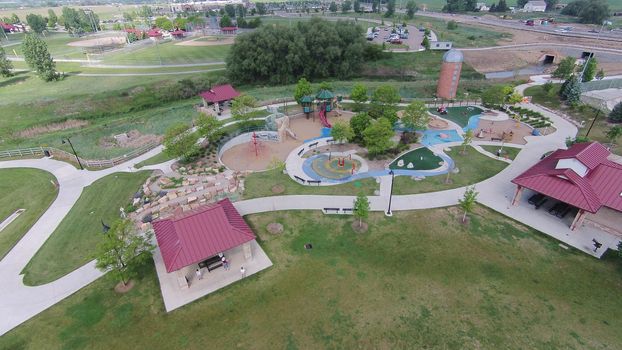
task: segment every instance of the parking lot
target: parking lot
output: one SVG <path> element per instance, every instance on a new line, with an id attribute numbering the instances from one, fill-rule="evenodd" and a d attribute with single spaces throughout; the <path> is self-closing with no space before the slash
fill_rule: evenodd
<path id="1" fill-rule="evenodd" d="M 370 41 L 381 46 L 384 41 L 388 48 L 394 48 L 395 50 L 402 49 L 410 51 L 416 51 L 420 49 L 423 38 L 424 33 L 414 26 L 410 25 L 407 26 L 408 34 L 408 38 L 402 38 L 399 40 L 403 43 L 396 45 L 392 44 L 388 41 L 392 33 L 393 27 L 389 24 L 383 25 L 385 26 L 380 25 L 376 28 L 380 30 L 377 32 L 377 36 Z M 398 28 L 396 24 L 396 32 Z"/>

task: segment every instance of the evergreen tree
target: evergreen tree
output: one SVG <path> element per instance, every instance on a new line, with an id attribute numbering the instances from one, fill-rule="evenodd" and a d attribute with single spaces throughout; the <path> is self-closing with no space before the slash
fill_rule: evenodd
<path id="1" fill-rule="evenodd" d="M 336 3 L 333 1 L 332 1 L 329 6 L 329 11 L 334 13 L 337 12 L 338 8 Z"/>
<path id="2" fill-rule="evenodd" d="M 7 77 L 9 77 L 13 75 L 11 71 L 13 68 L 12 62 L 7 59 L 4 49 L 1 45 L 0 48 L 0 76 Z"/>
<path id="3" fill-rule="evenodd" d="M 569 56 L 561 60 L 556 70 L 552 73 L 552 77 L 562 79 L 568 79 L 575 72 L 576 66 L 576 58 Z"/>
<path id="4" fill-rule="evenodd" d="M 430 49 L 430 41 L 428 37 L 429 36 L 424 36 L 423 40 L 421 44 L 425 49 L 429 51 Z"/>
<path id="5" fill-rule="evenodd" d="M 350 11 L 352 8 L 352 2 L 350 0 L 346 0 L 342 2 L 342 6 L 341 7 L 342 13 L 346 13 Z"/>
<path id="6" fill-rule="evenodd" d="M 35 71 L 38 76 L 45 81 L 57 80 L 60 76 L 56 71 L 55 63 L 47 49 L 47 44 L 35 34 L 29 34 L 25 36 L 22 45 L 22 49 L 26 63 L 27 63 L 31 70 Z"/>
<path id="7" fill-rule="evenodd" d="M 614 107 L 610 113 L 609 116 L 610 121 L 617 123 L 618 123 L 622 122 L 622 102 L 618 102 Z"/>
<path id="8" fill-rule="evenodd" d="M 576 75 L 572 75 L 567 81 L 564 86 L 561 95 L 562 99 L 566 101 L 569 105 L 573 105 L 578 104 L 580 100 L 581 90 L 579 79 Z"/>
<path id="9" fill-rule="evenodd" d="M 354 0 L 353 3 L 353 8 L 354 12 L 359 13 L 360 11 L 360 0 Z"/>
<path id="10" fill-rule="evenodd" d="M 507 4 L 505 0 L 499 0 L 499 2 L 497 6 L 496 7 L 496 12 L 505 12 L 509 11 L 509 6 L 508 8 Z"/>
<path id="11" fill-rule="evenodd" d="M 267 11 L 265 3 L 259 2 L 255 4 L 257 12 L 260 15 L 264 15 L 268 12 Z"/>

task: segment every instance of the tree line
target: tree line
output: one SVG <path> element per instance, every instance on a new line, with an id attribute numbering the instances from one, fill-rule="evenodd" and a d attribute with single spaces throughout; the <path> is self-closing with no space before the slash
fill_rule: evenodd
<path id="1" fill-rule="evenodd" d="M 363 36 L 361 27 L 349 21 L 330 22 L 316 17 L 307 22 L 300 22 L 294 27 L 263 27 L 253 32 L 239 35 L 234 43 L 226 60 L 228 74 L 231 80 L 237 83 L 292 83 L 302 76 L 318 79 L 329 77 L 348 78 L 359 73 L 366 57 L 375 57 L 377 49 L 367 44 Z"/>

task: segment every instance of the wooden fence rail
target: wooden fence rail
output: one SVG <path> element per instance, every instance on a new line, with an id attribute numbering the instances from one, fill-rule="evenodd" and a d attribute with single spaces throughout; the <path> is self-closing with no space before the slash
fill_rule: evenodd
<path id="1" fill-rule="evenodd" d="M 5 158 L 17 158 L 33 156 L 45 156 L 47 151 L 53 157 L 69 161 L 75 161 L 75 156 L 71 153 L 52 147 L 37 147 L 31 148 L 0 151 L 0 159 Z M 115 166 L 122 163 L 139 156 L 158 146 L 156 142 L 151 142 L 122 156 L 117 157 L 110 159 L 106 159 L 94 160 L 79 158 L 83 166 L 94 168 L 103 168 Z"/>

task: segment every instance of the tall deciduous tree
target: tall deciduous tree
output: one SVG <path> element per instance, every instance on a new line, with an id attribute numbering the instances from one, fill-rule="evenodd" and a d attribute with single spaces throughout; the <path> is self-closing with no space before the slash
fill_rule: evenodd
<path id="1" fill-rule="evenodd" d="M 355 115 L 350 119 L 350 126 L 354 134 L 354 139 L 358 142 L 362 142 L 364 139 L 364 132 L 366 128 L 370 125 L 372 120 L 367 113 L 363 112 Z"/>
<path id="2" fill-rule="evenodd" d="M 353 206 L 353 214 L 356 219 L 358 219 L 358 224 L 359 230 L 362 226 L 362 220 L 368 218 L 370 210 L 370 204 L 368 198 L 363 193 L 359 193 L 354 201 Z"/>
<path id="3" fill-rule="evenodd" d="M 252 113 L 251 113 L 257 104 L 257 100 L 253 97 L 249 95 L 242 95 L 237 97 L 233 100 L 231 109 L 232 115 L 235 119 L 241 121 L 243 124 L 248 122 L 252 117 Z"/>
<path id="4" fill-rule="evenodd" d="M 0 46 L 0 76 L 7 77 L 9 77 L 13 75 L 11 71 L 13 68 L 12 62 L 8 60 L 5 53 L 4 48 Z"/>
<path id="5" fill-rule="evenodd" d="M 576 68 L 576 59 L 570 56 L 569 56 L 561 60 L 556 70 L 552 73 L 552 77 L 562 79 L 568 79 L 575 72 Z"/>
<path id="6" fill-rule="evenodd" d="M 108 271 L 116 276 L 123 285 L 127 285 L 131 278 L 135 276 L 137 272 L 137 268 L 150 260 L 152 251 L 156 248 L 151 243 L 152 235 L 150 232 L 142 233 L 137 233 L 133 228 L 133 222 L 128 219 L 114 223 L 97 246 L 94 256 L 96 260 L 96 267 L 102 271 Z"/>
<path id="7" fill-rule="evenodd" d="M 201 113 L 198 118 L 196 124 L 199 135 L 208 139 L 210 143 L 215 142 L 222 134 L 222 122 L 218 120 L 215 116 L 204 114 L 206 113 Z"/>
<path id="8" fill-rule="evenodd" d="M 354 137 L 354 134 L 349 124 L 341 121 L 336 121 L 332 126 L 330 132 L 331 136 L 335 141 L 339 143 L 346 142 Z"/>
<path id="9" fill-rule="evenodd" d="M 303 97 L 308 95 L 312 95 L 313 91 L 310 83 L 305 77 L 299 79 L 295 88 L 294 93 L 294 98 L 298 104 L 300 104 Z"/>
<path id="10" fill-rule="evenodd" d="M 584 68 L 582 79 L 583 82 L 587 82 L 593 80 L 596 74 L 598 67 L 598 63 L 595 57 L 591 57 L 587 62 Z"/>
<path id="11" fill-rule="evenodd" d="M 155 25 L 159 28 L 166 30 L 172 30 L 173 28 L 173 23 L 168 18 L 164 17 L 157 17 L 155 20 Z"/>
<path id="12" fill-rule="evenodd" d="M 463 136 L 463 142 L 462 144 L 463 148 L 461 153 L 464 155 L 465 153 L 466 155 L 466 148 L 472 143 L 473 139 L 473 133 L 472 129 L 467 129 L 467 130 Z"/>
<path id="13" fill-rule="evenodd" d="M 360 0 L 354 0 L 353 3 L 353 8 L 354 12 L 358 13 L 359 11 L 360 13 Z"/>
<path id="14" fill-rule="evenodd" d="M 390 18 L 388 17 L 392 17 L 395 13 L 395 7 L 396 1 L 394 0 L 388 0 L 386 4 L 386 7 L 387 9 L 385 13 L 385 17 Z"/>
<path id="15" fill-rule="evenodd" d="M 382 85 L 375 90 L 372 96 L 370 105 L 369 114 L 372 118 L 376 119 L 384 117 L 393 125 L 397 120 L 397 104 L 401 99 L 397 89 L 390 85 Z"/>
<path id="16" fill-rule="evenodd" d="M 408 18 L 411 19 L 413 18 L 417 10 L 417 5 L 415 1 L 413 0 L 409 0 L 406 5 L 407 12 L 406 13 Z"/>
<path id="17" fill-rule="evenodd" d="M 354 109 L 355 111 L 359 111 L 362 109 L 362 105 L 368 100 L 367 91 L 367 87 L 363 84 L 359 83 L 355 83 L 353 87 L 351 92 L 350 97 L 355 103 Z"/>
<path id="18" fill-rule="evenodd" d="M 224 10 L 227 15 L 231 18 L 234 18 L 236 15 L 236 10 L 234 5 L 230 4 L 226 4 Z"/>
<path id="19" fill-rule="evenodd" d="M 350 0 L 346 0 L 342 2 L 341 8 L 343 13 L 345 13 L 349 12 L 352 8 L 352 2 Z"/>
<path id="20" fill-rule="evenodd" d="M 462 222 L 466 222 L 467 214 L 471 213 L 474 209 L 478 194 L 479 193 L 475 190 L 475 186 L 471 186 L 466 189 L 462 199 L 459 199 L 459 206 L 464 212 L 462 219 Z"/>
<path id="21" fill-rule="evenodd" d="M 58 18 L 56 14 L 53 9 L 48 9 L 48 24 L 47 22 L 48 27 L 54 27 L 56 24 L 58 20 Z"/>
<path id="22" fill-rule="evenodd" d="M 225 27 L 229 27 L 233 26 L 233 23 L 230 16 L 227 14 L 226 14 L 221 17 L 220 22 L 219 24 L 221 28 Z"/>
<path id="23" fill-rule="evenodd" d="M 422 41 L 421 46 L 423 46 L 427 52 L 428 51 L 430 50 L 430 41 L 428 36 L 424 36 L 423 40 Z"/>
<path id="24" fill-rule="evenodd" d="M 255 4 L 257 11 L 258 14 L 261 15 L 265 15 L 267 13 L 266 6 L 264 3 L 259 2 Z"/>
<path id="25" fill-rule="evenodd" d="M 393 146 L 391 138 L 394 134 L 392 127 L 392 123 L 386 118 L 384 117 L 371 122 L 369 126 L 363 131 L 365 144 L 370 154 L 375 155 L 383 153 Z"/>
<path id="26" fill-rule="evenodd" d="M 47 44 L 35 34 L 29 34 L 25 36 L 22 45 L 22 49 L 26 63 L 39 77 L 45 81 L 57 80 L 60 76 L 56 71 L 55 63 L 47 49 Z"/>
<path id="27" fill-rule="evenodd" d="M 43 16 L 35 14 L 29 14 L 26 16 L 26 20 L 32 31 L 33 31 L 38 34 L 41 34 L 47 27 L 47 23 L 46 19 L 43 18 Z"/>
<path id="28" fill-rule="evenodd" d="M 333 1 L 332 1 L 329 6 L 329 11 L 334 13 L 337 12 L 338 8 L 336 3 Z"/>
<path id="29" fill-rule="evenodd" d="M 620 102 L 616 104 L 612 110 L 609 115 L 609 119 L 613 122 L 619 123 L 622 122 L 622 102 Z"/>
<path id="30" fill-rule="evenodd" d="M 189 127 L 183 123 L 179 123 L 172 126 L 167 130 L 164 137 L 163 144 L 165 147 L 164 152 L 170 156 L 175 157 L 180 157 L 184 161 L 189 161 L 195 158 L 200 153 L 200 148 L 197 143 L 198 139 L 198 134 L 191 131 Z"/>
<path id="31" fill-rule="evenodd" d="M 606 136 L 607 138 L 611 144 L 615 144 L 616 140 L 622 136 L 622 126 L 618 125 L 614 125 L 607 131 Z"/>
<path id="32" fill-rule="evenodd" d="M 425 130 L 430 122 L 430 117 L 424 102 L 415 100 L 408 105 L 404 111 L 401 120 L 404 126 L 409 129 L 416 130 Z"/>

